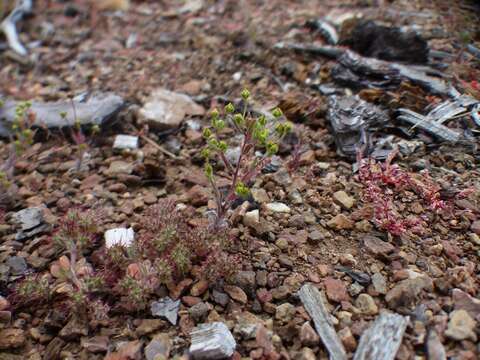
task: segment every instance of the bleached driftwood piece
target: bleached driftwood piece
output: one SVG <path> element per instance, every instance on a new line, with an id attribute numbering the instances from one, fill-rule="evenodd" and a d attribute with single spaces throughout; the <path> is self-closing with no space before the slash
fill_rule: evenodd
<path id="1" fill-rule="evenodd" d="M 383 312 L 379 315 L 375 321 L 362 335 L 358 346 L 354 356 L 354 360 L 369 360 L 373 359 L 394 360 L 397 352 L 401 344 L 405 330 L 410 319 L 401 315 Z"/>
<path id="2" fill-rule="evenodd" d="M 312 319 L 316 329 L 322 341 L 330 356 L 330 360 L 347 360 L 347 355 L 345 349 L 332 324 L 330 319 L 330 315 L 325 305 L 324 297 L 317 288 L 310 284 L 306 284 L 300 289 L 299 294 L 301 300 L 306 310 Z"/>
<path id="3" fill-rule="evenodd" d="M 8 43 L 9 47 L 18 54 L 22 56 L 27 56 L 28 52 L 24 45 L 21 43 L 16 27 L 16 23 L 22 19 L 25 15 L 31 13 L 33 5 L 32 0 L 17 0 L 16 4 L 14 8 L 8 16 L 1 22 L 0 26 L 0 30 L 4 33 Z"/>
<path id="4" fill-rule="evenodd" d="M 124 103 L 123 99 L 119 96 L 112 93 L 97 93 L 86 97 L 76 98 L 71 100 L 52 102 L 32 102 L 29 111 L 36 115 L 32 126 L 46 128 L 59 128 L 71 126 L 78 122 L 82 125 L 92 124 L 93 125 L 101 125 L 119 111 L 123 107 Z M 0 107 L 0 137 L 8 137 L 12 135 L 10 128 L 15 119 L 17 106 L 22 102 L 8 99 L 3 101 L 3 103 Z"/>

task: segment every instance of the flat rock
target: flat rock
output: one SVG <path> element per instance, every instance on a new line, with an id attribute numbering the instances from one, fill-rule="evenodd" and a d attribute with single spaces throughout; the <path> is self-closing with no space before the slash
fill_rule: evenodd
<path id="1" fill-rule="evenodd" d="M 176 325 L 178 316 L 178 312 L 180 305 L 180 300 L 173 301 L 170 297 L 165 297 L 151 304 L 151 312 L 153 316 L 156 316 L 166 318 L 172 325 Z"/>
<path id="2" fill-rule="evenodd" d="M 452 294 L 454 305 L 455 310 L 463 310 L 467 311 L 472 318 L 477 319 L 480 315 L 480 300 L 459 289 L 453 289 Z"/>
<path id="3" fill-rule="evenodd" d="M 172 342 L 170 338 L 167 334 L 159 334 L 155 336 L 145 348 L 145 356 L 147 360 L 169 359 L 170 353 L 172 346 Z"/>
<path id="4" fill-rule="evenodd" d="M 346 301 L 350 298 L 347 292 L 347 289 L 343 281 L 337 279 L 331 278 L 326 278 L 324 281 L 325 288 L 326 290 L 326 294 L 329 300 L 337 302 Z"/>
<path id="5" fill-rule="evenodd" d="M 446 336 L 455 340 L 460 341 L 468 339 L 474 341 L 478 340 L 475 332 L 476 322 L 475 320 L 471 318 L 467 311 L 463 310 L 455 310 L 450 314 L 450 318 L 447 329 L 445 332 Z"/>
<path id="6" fill-rule="evenodd" d="M 395 247 L 391 244 L 380 239 L 374 236 L 373 236 L 368 235 L 363 238 L 363 243 L 366 249 L 371 253 L 376 256 L 385 257 L 389 254 L 395 250 Z"/>
<path id="7" fill-rule="evenodd" d="M 291 211 L 290 206 L 289 208 L 286 204 L 278 202 L 272 202 L 274 203 L 269 203 L 265 204 L 265 209 L 270 212 L 279 213 L 290 213 Z"/>
<path id="8" fill-rule="evenodd" d="M 354 225 L 354 222 L 344 214 L 339 214 L 337 215 L 327 222 L 328 227 L 329 227 L 335 230 L 346 230 L 353 229 Z"/>
<path id="9" fill-rule="evenodd" d="M 43 220 L 43 209 L 40 207 L 33 207 L 31 208 L 24 209 L 14 213 L 13 218 L 14 222 L 18 224 L 23 231 L 30 230 L 42 224 Z"/>
<path id="10" fill-rule="evenodd" d="M 243 290 L 240 287 L 236 286 L 229 285 L 225 285 L 224 287 L 224 291 L 234 300 L 239 302 L 242 304 L 246 304 L 248 300 L 247 296 Z"/>
<path id="11" fill-rule="evenodd" d="M 153 92 L 139 112 L 140 116 L 153 128 L 161 130 L 178 127 L 187 115 L 192 116 L 203 116 L 205 113 L 205 109 L 201 106 L 197 104 L 187 95 L 166 90 L 167 89 L 159 88 Z"/>
<path id="12" fill-rule="evenodd" d="M 191 345 L 189 351 L 191 356 L 195 359 L 204 359 L 213 360 L 230 358 L 233 354 L 236 347 L 236 343 L 231 333 L 225 324 L 220 322 L 212 322 L 214 323 L 203 324 L 193 329 L 191 333 Z"/>
<path id="13" fill-rule="evenodd" d="M 414 305 L 418 302 L 420 294 L 424 290 L 429 291 L 433 291 L 433 283 L 432 279 L 425 275 L 422 275 L 417 277 L 403 280 L 398 283 L 386 294 L 385 299 L 390 307 L 394 309 L 401 306 L 405 306 L 408 307 Z"/>
<path id="14" fill-rule="evenodd" d="M 333 194 L 333 198 L 336 203 L 340 205 L 346 209 L 351 209 L 355 203 L 355 199 L 351 197 L 344 191 L 338 191 Z"/>

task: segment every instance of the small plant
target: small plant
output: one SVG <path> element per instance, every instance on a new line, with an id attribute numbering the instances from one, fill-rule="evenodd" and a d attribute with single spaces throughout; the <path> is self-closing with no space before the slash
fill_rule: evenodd
<path id="1" fill-rule="evenodd" d="M 163 202 L 148 209 L 141 222 L 142 230 L 134 244 L 128 248 L 117 246 L 110 248 L 107 253 L 104 275 L 109 287 L 113 288 L 118 297 L 125 299 L 125 307 L 139 310 L 145 308 L 152 296 L 160 285 L 173 286 L 181 280 L 188 274 L 195 274 L 211 281 L 230 276 L 235 270 L 236 259 L 225 251 L 231 243 L 226 231 L 213 231 L 204 226 L 191 227 L 188 223 L 191 217 L 176 209 L 175 203 L 165 199 Z"/>
<path id="2" fill-rule="evenodd" d="M 280 142 L 292 129 L 292 124 L 285 120 L 281 110 L 277 108 L 272 111 L 272 118 L 268 119 L 265 115 L 253 116 L 248 109 L 250 94 L 248 90 L 243 90 L 241 94 L 243 105 L 242 111 L 237 112 L 234 105 L 230 103 L 225 106 L 223 119 L 216 108 L 211 113 L 211 126 L 205 128 L 203 134 L 207 143 L 206 147 L 202 150 L 202 154 L 205 159 L 205 173 L 211 185 L 216 205 L 216 213 L 213 227 L 217 229 L 225 225 L 227 212 L 237 198 L 244 198 L 248 196 L 250 191 L 250 185 L 262 169 L 271 161 L 271 157 L 278 152 Z M 228 145 L 224 138 L 224 131 L 227 127 L 231 127 L 235 133 L 240 134 L 242 138 L 238 160 L 233 163 L 226 157 Z M 215 179 L 212 162 L 215 157 L 223 163 L 227 176 L 230 180 L 230 184 L 225 192 L 219 188 Z"/>
<path id="3" fill-rule="evenodd" d="M 73 114 L 74 118 L 73 125 L 70 135 L 72 139 L 76 146 L 76 163 L 74 169 L 77 172 L 82 171 L 84 164 L 85 159 L 88 153 L 88 149 L 91 144 L 91 139 L 89 140 L 82 129 L 81 122 L 77 119 L 76 114 L 76 109 L 72 100 Z M 90 132 L 92 136 L 98 135 L 100 132 L 100 128 L 97 124 L 90 127 Z M 63 120 L 66 120 L 67 116 L 67 112 L 61 112 L 60 115 Z"/>
<path id="4" fill-rule="evenodd" d="M 51 292 L 50 285 L 47 278 L 43 277 L 35 276 L 29 276 L 21 281 L 14 289 L 12 293 L 9 296 L 9 302 L 16 308 L 30 306 L 34 304 L 43 304 L 48 302 L 51 298 Z"/>
<path id="5" fill-rule="evenodd" d="M 357 164 L 359 164 L 358 178 L 364 186 L 362 197 L 364 201 L 370 204 L 373 209 L 373 221 L 377 227 L 388 232 L 393 235 L 398 236 L 408 231 L 420 231 L 427 226 L 425 217 L 410 217 L 404 218 L 398 211 L 394 203 L 395 198 L 399 194 L 403 194 L 407 191 L 414 193 L 434 214 L 439 214 L 448 210 L 452 210 L 453 204 L 448 203 L 441 198 L 441 188 L 429 175 L 428 171 L 423 171 L 418 174 L 413 174 L 404 170 L 392 162 L 398 151 L 392 151 L 384 163 L 379 163 L 372 159 L 362 159 L 358 153 L 357 158 Z M 469 194 L 471 190 L 467 189 L 456 194 L 456 198 L 460 198 Z"/>

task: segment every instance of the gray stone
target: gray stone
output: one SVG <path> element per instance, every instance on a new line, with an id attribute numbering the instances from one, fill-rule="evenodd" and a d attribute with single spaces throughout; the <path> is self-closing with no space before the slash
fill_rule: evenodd
<path id="1" fill-rule="evenodd" d="M 224 307 L 229 303 L 230 299 L 228 295 L 224 293 L 214 289 L 211 294 L 211 296 L 214 302 L 223 307 Z"/>
<path id="2" fill-rule="evenodd" d="M 21 226 L 21 230 L 25 231 L 30 230 L 42 224 L 43 220 L 43 213 L 42 208 L 38 207 L 33 207 L 25 209 L 19 211 L 13 215 L 13 220 Z"/>
<path id="3" fill-rule="evenodd" d="M 274 203 L 269 203 L 265 205 L 265 209 L 270 212 L 281 213 L 289 213 L 292 211 L 291 210 L 286 204 L 278 202 L 272 202 Z"/>
<path id="4" fill-rule="evenodd" d="M 447 329 L 444 334 L 448 337 L 458 341 L 469 339 L 476 342 L 477 338 L 475 331 L 476 321 L 472 319 L 468 312 L 464 310 L 455 310 L 450 314 L 450 318 Z"/>
<path id="5" fill-rule="evenodd" d="M 372 283 L 374 290 L 380 294 L 386 294 L 388 290 L 385 277 L 381 274 L 380 273 L 376 273 L 371 276 Z"/>
<path id="6" fill-rule="evenodd" d="M 147 360 L 168 359 L 170 355 L 170 353 L 172 346 L 172 342 L 170 338 L 167 334 L 160 334 L 155 336 L 145 348 L 145 356 Z"/>
<path id="7" fill-rule="evenodd" d="M 209 308 L 207 304 L 203 302 L 199 302 L 191 307 L 188 311 L 192 319 L 196 322 L 200 322 L 204 320 L 207 316 L 210 309 Z"/>
<path id="8" fill-rule="evenodd" d="M 211 360 L 224 359 L 228 358 L 233 355 L 236 347 L 236 343 L 231 333 L 225 324 L 220 322 L 212 322 L 214 323 L 203 324 L 193 329 L 191 333 L 191 345 L 189 351 L 191 356 L 195 359 L 207 359 Z"/>
<path id="9" fill-rule="evenodd" d="M 180 304 L 180 300 L 173 301 L 170 297 L 165 297 L 151 304 L 151 312 L 153 316 L 156 316 L 166 318 L 172 325 L 176 325 L 177 321 Z"/>
<path id="10" fill-rule="evenodd" d="M 10 268 L 10 273 L 15 276 L 22 275 L 27 271 L 27 264 L 24 258 L 18 256 L 14 256 L 9 258 L 6 262 L 6 263 Z"/>

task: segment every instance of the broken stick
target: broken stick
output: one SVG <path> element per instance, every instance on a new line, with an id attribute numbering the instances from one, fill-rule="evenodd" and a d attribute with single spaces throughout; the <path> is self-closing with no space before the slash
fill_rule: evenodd
<path id="1" fill-rule="evenodd" d="M 330 319 L 330 315 L 326 308 L 324 297 L 317 288 L 310 284 L 306 284 L 300 289 L 299 294 L 301 300 L 306 310 L 312 319 L 316 329 L 320 337 L 330 356 L 330 360 L 347 360 L 347 355 L 345 349 L 332 324 Z"/>
<path id="2" fill-rule="evenodd" d="M 397 352 L 401 344 L 405 330 L 410 319 L 401 315 L 384 312 L 378 316 L 374 323 L 363 334 L 360 339 L 360 342 L 355 354 L 353 360 L 371 360 L 375 359 L 390 360 L 394 360 Z"/>

